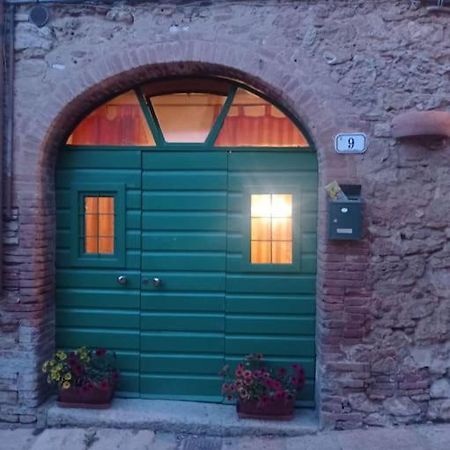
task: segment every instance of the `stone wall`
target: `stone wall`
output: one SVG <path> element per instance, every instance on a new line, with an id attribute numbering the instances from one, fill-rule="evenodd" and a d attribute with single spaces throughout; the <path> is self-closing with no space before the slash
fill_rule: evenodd
<path id="1" fill-rule="evenodd" d="M 330 180 L 361 184 L 365 207 L 364 240 L 351 243 L 332 243 L 326 239 L 326 208 L 324 192 L 320 195 L 319 222 L 317 316 L 317 400 L 322 426 L 342 428 L 450 419 L 450 143 L 434 139 L 418 139 L 400 142 L 391 138 L 390 123 L 395 114 L 408 110 L 450 110 L 450 31 L 448 15 L 430 12 L 410 0 L 218 1 L 102 2 L 85 6 L 47 5 L 52 14 L 49 23 L 41 29 L 28 22 L 29 5 L 21 5 L 16 11 L 14 210 L 6 225 L 4 257 L 5 290 L 0 303 L 0 421 L 28 423 L 36 419 L 36 407 L 47 393 L 38 367 L 54 348 L 54 205 L 53 174 L 56 151 L 76 122 L 94 106 L 116 93 L 158 76 L 203 73 L 236 77 L 262 90 L 287 107 L 306 125 L 317 148 L 320 166 L 320 188 Z M 351 130 L 367 132 L 370 146 L 364 155 L 346 156 L 334 154 L 333 138 L 336 133 Z"/>

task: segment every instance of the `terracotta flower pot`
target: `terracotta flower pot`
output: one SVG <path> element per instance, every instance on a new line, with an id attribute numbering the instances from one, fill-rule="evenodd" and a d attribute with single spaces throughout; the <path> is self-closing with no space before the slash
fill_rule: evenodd
<path id="1" fill-rule="evenodd" d="M 273 399 L 265 403 L 255 400 L 238 400 L 236 407 L 239 418 L 248 418 L 268 420 L 291 420 L 294 415 L 294 409 L 295 401 L 292 399 L 289 400 L 285 399 Z"/>
<path id="2" fill-rule="evenodd" d="M 110 385 L 103 388 L 93 385 L 88 389 L 80 387 L 72 387 L 68 389 L 64 389 L 60 388 L 57 402 L 59 406 L 63 407 L 82 408 L 105 409 L 110 407 L 112 398 L 114 393 L 114 386 Z"/>

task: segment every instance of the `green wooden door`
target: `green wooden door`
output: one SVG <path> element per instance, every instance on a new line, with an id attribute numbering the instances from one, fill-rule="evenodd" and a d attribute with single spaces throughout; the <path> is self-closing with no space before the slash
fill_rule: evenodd
<path id="1" fill-rule="evenodd" d="M 266 359 L 275 365 L 287 367 L 294 363 L 302 363 L 307 378 L 305 388 L 300 397 L 304 406 L 312 406 L 314 402 L 315 340 L 316 223 L 317 209 L 317 163 L 315 154 L 308 152 L 296 152 L 279 150 L 272 152 L 250 151 L 229 153 L 228 164 L 228 197 L 227 270 L 225 316 L 225 356 L 227 364 L 234 365 L 248 353 L 263 353 Z M 251 220 L 252 196 L 271 195 L 291 196 L 292 204 L 292 240 L 289 244 L 293 260 L 282 264 L 275 260 L 271 263 L 251 264 L 252 224 Z M 276 217 L 271 224 L 274 230 L 285 219 Z M 273 233 L 267 237 L 255 237 L 263 239 L 277 238 Z M 283 244 L 273 240 L 272 245 Z M 290 239 L 288 234 L 280 239 Z"/>
<path id="2" fill-rule="evenodd" d="M 224 301 L 225 293 L 227 156 L 226 152 L 190 151 L 180 152 L 174 150 L 163 152 L 143 152 L 142 255 L 141 348 L 141 394 L 146 397 L 187 399 L 221 401 L 220 379 L 218 375 L 224 360 Z"/>
<path id="3" fill-rule="evenodd" d="M 140 313 L 141 216 L 141 150 L 134 148 L 66 148 L 60 154 L 57 166 L 56 179 L 57 240 L 56 245 L 56 343 L 59 348 L 75 348 L 79 346 L 102 347 L 117 350 L 121 376 L 121 391 L 126 395 L 136 395 L 139 391 Z M 107 231 L 100 230 L 86 233 L 88 223 L 111 222 Z M 119 277 L 125 277 L 124 284 L 119 283 Z"/>
<path id="4" fill-rule="evenodd" d="M 67 348 L 83 345 L 108 347 L 117 350 L 122 373 L 121 394 L 156 398 L 222 401 L 218 372 L 225 363 L 235 363 L 249 352 L 263 352 L 272 363 L 283 365 L 299 362 L 306 368 L 307 385 L 302 397 L 305 406 L 313 404 L 316 246 L 317 165 L 314 153 L 293 151 L 197 150 L 192 146 L 171 146 L 171 149 L 103 148 L 69 148 L 61 153 L 57 173 L 57 346 Z M 252 196 L 288 196 L 292 204 L 291 261 L 252 264 Z M 114 252 L 98 253 L 86 254 L 86 238 L 83 233 L 86 216 L 86 198 L 114 199 Z M 126 283 L 119 284 L 119 276 L 126 277 Z M 99 244 L 107 237 L 97 236 Z"/>

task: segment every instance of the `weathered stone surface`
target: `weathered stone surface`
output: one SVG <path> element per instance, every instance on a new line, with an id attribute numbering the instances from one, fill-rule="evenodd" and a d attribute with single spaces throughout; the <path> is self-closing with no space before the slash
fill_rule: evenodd
<path id="1" fill-rule="evenodd" d="M 351 394 L 349 397 L 349 401 L 350 405 L 353 410 L 359 411 L 367 413 L 372 413 L 377 411 L 381 408 L 377 405 L 369 400 L 365 394 Z"/>
<path id="2" fill-rule="evenodd" d="M 50 28 L 46 27 L 39 28 L 31 23 L 19 23 L 16 28 L 15 49 L 17 51 L 21 51 L 28 50 L 28 56 L 34 56 L 39 53 L 31 53 L 30 50 L 41 50 L 43 55 L 54 47 L 54 37 Z"/>
<path id="3" fill-rule="evenodd" d="M 116 22 L 122 22 L 130 25 L 134 22 L 134 18 L 132 13 L 127 9 L 117 7 L 110 10 L 109 10 L 105 17 L 107 19 Z"/>
<path id="4" fill-rule="evenodd" d="M 430 392 L 430 396 L 433 398 L 450 398 L 450 381 L 447 379 L 441 379 L 436 381 L 431 385 Z"/>
<path id="5" fill-rule="evenodd" d="M 419 407 L 412 401 L 407 397 L 396 397 L 387 399 L 383 402 L 383 406 L 386 408 L 387 412 L 395 416 L 410 416 L 419 414 L 421 411 Z"/>
<path id="6" fill-rule="evenodd" d="M 429 402 L 429 407 L 427 417 L 432 420 L 443 420 L 447 421 L 450 420 L 450 400 L 435 400 Z"/>

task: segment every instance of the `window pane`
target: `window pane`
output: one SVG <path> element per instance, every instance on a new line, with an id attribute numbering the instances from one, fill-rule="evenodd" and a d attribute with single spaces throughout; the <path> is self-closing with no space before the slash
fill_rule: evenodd
<path id="1" fill-rule="evenodd" d="M 259 147 L 263 146 L 274 147 L 307 147 L 308 143 L 306 139 L 300 131 L 290 119 L 281 111 L 270 103 L 258 96 L 242 89 L 238 89 L 229 112 L 225 120 L 215 144 L 217 146 L 254 146 Z"/>
<path id="2" fill-rule="evenodd" d="M 97 214 L 98 212 L 98 197 L 85 197 L 85 214 Z"/>
<path id="3" fill-rule="evenodd" d="M 85 253 L 91 254 L 92 253 L 98 253 L 98 241 L 97 237 L 90 237 L 86 236 L 85 239 Z"/>
<path id="4" fill-rule="evenodd" d="M 250 259 L 252 264 L 292 264 L 293 256 L 293 232 L 292 228 L 293 204 L 293 198 L 292 194 L 253 194 L 251 197 L 251 228 L 250 232 L 251 250 L 251 255 Z"/>
<path id="5" fill-rule="evenodd" d="M 100 214 L 114 214 L 114 201 L 113 197 L 99 197 L 98 200 L 98 210 Z"/>
<path id="6" fill-rule="evenodd" d="M 114 197 L 106 196 L 90 196 L 84 198 L 84 251 L 88 254 L 114 254 Z"/>
<path id="7" fill-rule="evenodd" d="M 226 97 L 207 93 L 176 93 L 168 95 L 155 96 L 150 99 L 166 142 L 174 143 L 189 142 L 204 142 L 206 139 L 225 101 Z"/>
<path id="8" fill-rule="evenodd" d="M 113 254 L 114 252 L 114 241 L 113 237 L 103 238 L 105 237 L 100 237 L 99 239 L 98 252 L 100 254 Z"/>
<path id="9" fill-rule="evenodd" d="M 80 123 L 75 129 L 66 144 L 77 145 L 113 145 L 122 146 L 126 145 L 149 146 L 155 145 L 154 139 L 150 132 L 145 118 L 137 98 L 134 92 L 130 91 L 113 99 L 96 109 L 84 119 Z"/>
<path id="10" fill-rule="evenodd" d="M 258 264 L 271 263 L 271 241 L 251 241 L 251 262 L 254 264 Z"/>
<path id="11" fill-rule="evenodd" d="M 271 194 L 268 195 L 252 195 L 251 200 L 251 217 L 271 217 Z"/>
<path id="12" fill-rule="evenodd" d="M 271 207 L 272 211 L 272 217 L 292 217 L 292 195 L 288 194 L 273 194 L 272 197 L 272 203 Z"/>
<path id="13" fill-rule="evenodd" d="M 276 241 L 277 240 L 283 240 L 285 241 L 292 240 L 292 219 L 288 218 L 273 218 L 272 221 L 272 240 Z"/>
<path id="14" fill-rule="evenodd" d="M 251 236 L 252 240 L 271 240 L 271 219 L 269 218 L 266 219 L 262 218 L 251 218 Z"/>
<path id="15" fill-rule="evenodd" d="M 272 264 L 292 264 L 292 241 L 272 241 Z"/>

